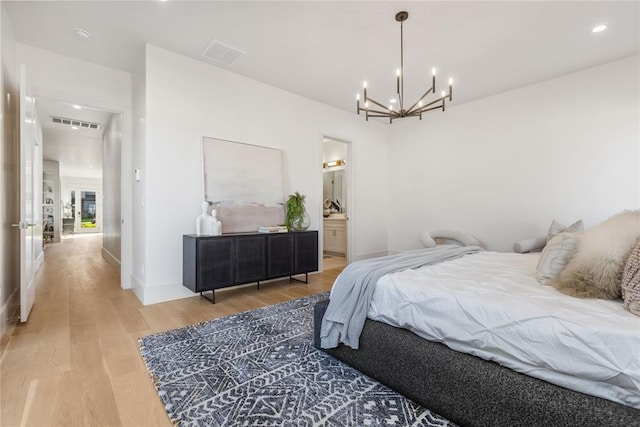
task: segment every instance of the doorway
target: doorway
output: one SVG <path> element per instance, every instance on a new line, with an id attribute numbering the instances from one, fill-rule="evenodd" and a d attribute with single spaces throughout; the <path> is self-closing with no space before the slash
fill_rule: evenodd
<path id="1" fill-rule="evenodd" d="M 80 233 L 98 233 L 102 231 L 102 216 L 101 207 L 98 203 L 99 192 L 91 189 L 73 189 L 68 191 L 68 194 L 64 196 L 64 202 L 65 210 L 63 218 L 70 218 L 70 223 L 73 224 L 71 234 Z"/>
<path id="2" fill-rule="evenodd" d="M 324 269 L 343 267 L 348 264 L 349 252 L 348 225 L 349 221 L 350 195 L 349 151 L 350 143 L 330 137 L 323 137 L 323 144 L 323 261 Z"/>

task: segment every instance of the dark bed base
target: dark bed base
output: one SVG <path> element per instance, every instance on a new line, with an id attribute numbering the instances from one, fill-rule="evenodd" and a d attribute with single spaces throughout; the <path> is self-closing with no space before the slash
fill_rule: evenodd
<path id="1" fill-rule="evenodd" d="M 367 319 L 361 336 L 359 351 L 342 345 L 337 348 L 324 351 L 427 408 L 461 426 L 534 426 L 538 427 L 559 426 L 601 427 L 606 426 L 640 426 L 640 410 L 574 391 L 516 372 L 492 362 L 452 350 L 442 344 L 427 341 L 408 331 Z M 319 349 L 319 333 L 321 321 L 329 300 L 318 303 L 315 307 L 315 345 Z"/>

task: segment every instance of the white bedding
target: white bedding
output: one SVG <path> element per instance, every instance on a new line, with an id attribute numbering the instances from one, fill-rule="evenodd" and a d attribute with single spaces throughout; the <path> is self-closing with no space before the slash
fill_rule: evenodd
<path id="1" fill-rule="evenodd" d="M 426 339 L 443 343 L 455 350 L 497 362 L 514 370 L 574 390 L 614 401 L 640 409 L 640 318 L 625 310 L 621 301 L 582 299 L 565 296 L 551 287 L 539 284 L 534 276 L 539 255 L 489 252 L 483 252 L 435 265 L 386 275 L 378 281 L 368 314 L 368 318 L 410 330 Z"/>

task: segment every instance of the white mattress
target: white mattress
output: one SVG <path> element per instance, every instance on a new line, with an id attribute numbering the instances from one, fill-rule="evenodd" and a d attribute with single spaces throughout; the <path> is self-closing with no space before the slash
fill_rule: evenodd
<path id="1" fill-rule="evenodd" d="M 368 318 L 407 329 L 428 340 L 440 342 L 455 350 L 497 362 L 514 370 L 574 390 L 614 401 L 640 409 L 640 318 L 626 311 L 620 301 L 581 299 L 565 296 L 553 288 L 539 284 L 535 278 L 538 255 L 483 252 L 432 266 L 385 275 L 378 281 L 368 314 Z"/>

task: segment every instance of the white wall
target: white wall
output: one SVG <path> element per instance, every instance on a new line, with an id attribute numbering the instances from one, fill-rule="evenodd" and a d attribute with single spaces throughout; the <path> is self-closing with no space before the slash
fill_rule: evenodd
<path id="1" fill-rule="evenodd" d="M 140 274 L 140 285 L 144 289 L 136 291 L 145 304 L 192 294 L 182 284 L 182 235 L 194 232 L 194 220 L 198 216 L 203 195 L 201 161 L 201 138 L 206 136 L 282 149 L 285 153 L 285 192 L 297 191 L 307 196 L 307 208 L 312 220 L 311 229 L 320 229 L 322 193 L 322 135 L 330 135 L 352 142 L 353 199 L 351 209 L 355 230 L 354 254 L 356 258 L 387 253 L 386 214 L 379 209 L 379 201 L 386 202 L 388 191 L 386 170 L 380 168 L 387 157 L 387 127 L 381 124 L 366 122 L 361 117 L 303 98 L 216 67 L 147 44 L 146 81 L 146 163 L 143 175 L 145 194 L 133 204 L 144 202 L 146 231 L 144 254 L 145 274 L 141 273 L 143 265 L 137 265 L 138 256 L 134 256 L 134 274 Z M 135 252 L 143 246 L 136 241 Z"/>
<path id="2" fill-rule="evenodd" d="M 65 56 L 17 42 L 17 55 L 18 63 L 26 65 L 36 98 L 53 99 L 69 103 L 74 103 L 122 114 L 121 201 L 122 220 L 121 235 L 122 242 L 121 267 L 121 285 L 125 288 L 130 287 L 131 269 L 132 226 L 131 197 L 132 175 L 131 171 L 132 97 L 131 74 L 99 65 Z"/>
<path id="3" fill-rule="evenodd" d="M 131 192 L 132 196 L 132 259 L 131 286 L 140 300 L 144 302 L 144 280 L 146 256 L 146 234 L 147 225 L 145 216 L 146 174 L 146 106 L 147 102 L 146 93 L 146 66 L 147 58 L 146 54 L 139 56 L 135 71 L 132 75 L 132 89 L 133 111 L 132 131 L 133 141 L 132 153 L 133 157 L 131 169 L 138 171 L 139 180 L 133 180 Z"/>
<path id="4" fill-rule="evenodd" d="M 520 239 L 545 234 L 552 218 L 568 224 L 582 217 L 587 229 L 620 210 L 640 207 L 639 70 L 639 56 L 625 59 L 448 109 L 445 113 L 432 112 L 421 121 L 394 122 L 390 140 L 390 158 L 389 249 L 395 251 L 420 247 L 419 238 L 420 231 L 441 228 L 456 228 L 472 233 L 490 249 L 509 252 L 514 242 Z"/>
<path id="5" fill-rule="evenodd" d="M 120 272 L 121 256 L 121 192 L 121 171 L 122 127 L 122 114 L 112 114 L 110 120 L 105 126 L 102 140 L 103 202 L 103 256 Z"/>
<path id="6" fill-rule="evenodd" d="M 0 292 L 0 355 L 4 348 L 4 344 L 11 328 L 16 322 L 8 319 L 17 317 L 19 308 L 19 278 L 18 255 L 19 235 L 18 230 L 8 225 L 19 221 L 16 160 L 18 145 L 17 141 L 18 87 L 16 52 L 16 44 L 12 27 L 4 3 L 0 2 L 0 147 L 0 225 Z"/>
<path id="7" fill-rule="evenodd" d="M 347 151 L 347 145 L 343 142 L 328 139 L 324 141 L 323 148 L 323 162 L 327 162 L 337 160 L 345 160 L 348 154 Z"/>

